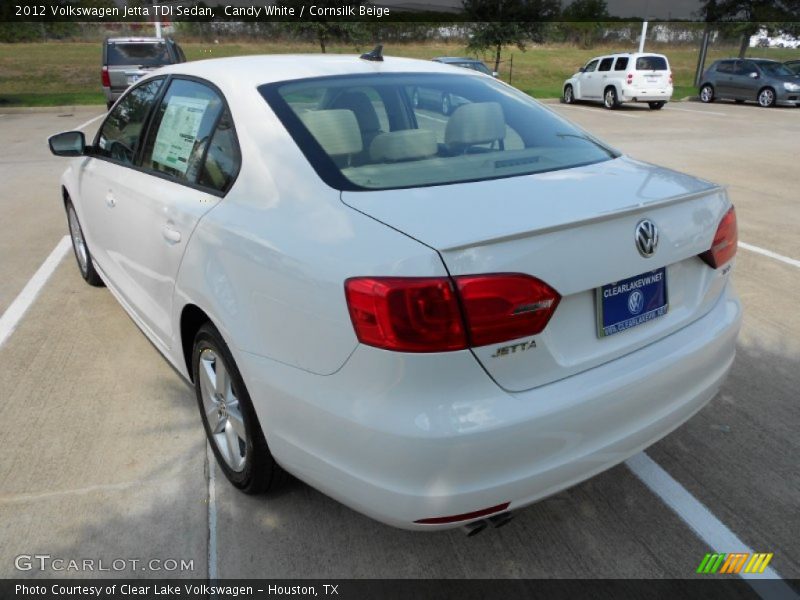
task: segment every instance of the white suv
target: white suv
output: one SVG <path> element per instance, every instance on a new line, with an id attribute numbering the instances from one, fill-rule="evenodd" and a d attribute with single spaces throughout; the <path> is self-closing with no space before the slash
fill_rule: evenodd
<path id="1" fill-rule="evenodd" d="M 625 102 L 648 102 L 650 109 L 659 110 L 670 100 L 673 92 L 673 82 L 671 70 L 666 55 L 643 53 L 622 53 L 593 58 L 575 74 L 565 81 L 563 89 L 563 101 L 568 104 L 581 100 L 602 102 L 606 108 L 613 109 Z"/>

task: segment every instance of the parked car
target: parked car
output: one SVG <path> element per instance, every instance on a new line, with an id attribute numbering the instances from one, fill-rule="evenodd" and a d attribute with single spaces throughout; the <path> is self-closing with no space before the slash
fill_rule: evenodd
<path id="1" fill-rule="evenodd" d="M 123 38 L 107 38 L 103 43 L 101 76 L 103 89 L 106 99 L 107 106 L 109 109 L 127 88 L 149 72 L 162 66 L 185 62 L 186 58 L 180 46 L 171 38 L 125 37 Z"/>
<path id="2" fill-rule="evenodd" d="M 497 73 L 490 70 L 482 61 L 475 59 L 460 57 L 450 57 L 445 56 L 441 57 L 432 58 L 433 61 L 463 68 L 471 69 L 487 75 L 497 77 Z"/>
<path id="3" fill-rule="evenodd" d="M 789 70 L 795 74 L 800 75 L 800 60 L 791 60 L 783 63 Z"/>
<path id="4" fill-rule="evenodd" d="M 121 97 L 87 145 L 82 132 L 63 132 L 48 140 L 55 155 L 75 157 L 64 172 L 60 193 L 79 270 L 89 285 L 106 285 L 159 351 L 194 387 L 202 422 L 222 474 L 248 494 L 275 488 L 285 470 L 360 512 L 401 528 L 428 530 L 466 525 L 470 534 L 506 522 L 511 512 L 610 468 L 658 440 L 690 418 L 714 396 L 732 364 L 742 311 L 730 278 L 737 242 L 736 215 L 723 187 L 624 156 L 513 87 L 486 76 L 428 61 L 317 55 L 238 57 L 186 63 L 146 75 Z M 410 90 L 433 87 L 467 100 L 448 116 L 432 118 L 413 107 Z"/>
<path id="5" fill-rule="evenodd" d="M 659 110 L 670 100 L 673 92 L 673 79 L 667 57 L 661 54 L 643 53 L 622 53 L 593 58 L 583 67 L 564 82 L 562 100 L 569 105 L 576 101 L 589 101 L 602 102 L 607 109 L 614 109 L 626 102 L 646 102 L 652 110 Z"/>
<path id="6" fill-rule="evenodd" d="M 764 59 L 724 59 L 716 61 L 704 72 L 699 90 L 700 100 L 706 104 L 718 99 L 731 99 L 741 103 L 747 101 L 754 101 L 763 107 L 771 107 L 777 105 L 800 106 L 800 77 L 785 65 L 776 61 Z"/>
<path id="7" fill-rule="evenodd" d="M 412 100 L 415 107 L 426 107 L 437 111 L 446 116 L 450 114 L 457 107 L 466 102 L 466 100 L 431 86 L 415 89 L 412 93 Z M 492 71 L 481 61 L 474 59 L 459 57 L 435 57 L 433 61 L 452 66 L 474 70 L 482 74 L 496 77 L 497 73 Z"/>

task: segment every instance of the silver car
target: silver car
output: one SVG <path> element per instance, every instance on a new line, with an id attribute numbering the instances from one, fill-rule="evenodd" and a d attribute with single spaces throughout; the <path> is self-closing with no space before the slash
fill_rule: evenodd
<path id="1" fill-rule="evenodd" d="M 800 77 L 778 61 L 762 59 L 725 59 L 714 62 L 708 70 L 704 73 L 699 93 L 701 102 L 709 103 L 717 99 L 732 99 L 737 102 L 754 101 L 764 108 L 777 105 L 800 106 Z"/>
<path id="2" fill-rule="evenodd" d="M 103 45 L 101 79 L 107 105 L 109 109 L 128 87 L 150 71 L 166 65 L 185 62 L 186 58 L 180 46 L 173 40 L 169 38 L 143 37 L 107 38 Z"/>

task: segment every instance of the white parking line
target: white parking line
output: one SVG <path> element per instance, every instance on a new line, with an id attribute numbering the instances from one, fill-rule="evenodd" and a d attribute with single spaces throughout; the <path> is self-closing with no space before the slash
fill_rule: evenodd
<path id="1" fill-rule="evenodd" d="M 70 248 L 70 236 L 64 236 L 26 285 L 0 317 L 0 348 L 14 331 L 22 318 L 33 303 L 44 286 Z"/>
<path id="2" fill-rule="evenodd" d="M 554 106 L 570 108 L 578 110 L 581 110 L 598 114 L 599 110 L 591 108 L 579 106 L 576 106 L 572 104 L 559 104 Z M 637 119 L 641 116 L 629 114 L 623 112 L 617 111 L 606 111 L 610 114 L 623 117 L 629 118 L 633 118 Z"/>
<path id="3" fill-rule="evenodd" d="M 442 123 L 447 123 L 447 120 L 436 117 L 430 116 L 420 112 L 417 112 L 416 115 L 419 116 L 435 121 Z"/>
<path id="4" fill-rule="evenodd" d="M 711 111 L 680 108 L 669 106 L 668 109 L 670 111 L 677 111 L 702 115 L 709 115 L 707 114 L 719 116 L 726 117 L 731 116 L 725 113 Z"/>
<path id="5" fill-rule="evenodd" d="M 208 543 L 208 576 L 209 580 L 216 580 L 218 576 L 217 567 L 217 520 L 216 497 L 215 472 L 215 458 L 210 446 L 207 442 L 208 485 L 208 530 L 209 534 Z"/>
<path id="6" fill-rule="evenodd" d="M 105 116 L 106 116 L 106 112 L 95 117 L 76 127 L 76 130 L 80 130 L 101 118 Z"/>
<path id="7" fill-rule="evenodd" d="M 685 522 L 694 532 L 716 552 L 725 553 L 737 552 L 752 554 L 753 550 L 746 545 L 699 501 L 647 455 L 643 452 L 630 458 L 626 463 L 629 469 L 655 494 Z M 780 576 L 772 567 L 767 567 L 762 574 L 739 573 L 740 577 L 746 580 L 762 598 L 772 600 L 776 598 L 797 599 L 797 595 L 790 587 L 781 581 L 770 581 L 768 587 L 758 580 L 781 580 Z"/>
<path id="8" fill-rule="evenodd" d="M 763 255 L 795 267 L 800 268 L 800 260 L 795 259 L 784 256 L 766 249 L 751 245 L 740 241 L 738 244 L 739 247 L 755 253 Z"/>

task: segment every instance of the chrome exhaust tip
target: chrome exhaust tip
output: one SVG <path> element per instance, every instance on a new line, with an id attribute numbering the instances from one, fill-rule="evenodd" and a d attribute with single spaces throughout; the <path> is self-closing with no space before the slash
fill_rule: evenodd
<path id="1" fill-rule="evenodd" d="M 488 519 L 489 523 L 495 528 L 499 528 L 505 526 L 514 519 L 514 514 L 510 512 L 506 512 L 501 514 L 493 516 Z"/>
<path id="2" fill-rule="evenodd" d="M 485 520 L 479 520 L 467 524 L 462 527 L 462 529 L 467 537 L 471 537 L 476 535 L 480 533 L 485 530 L 488 524 Z"/>

